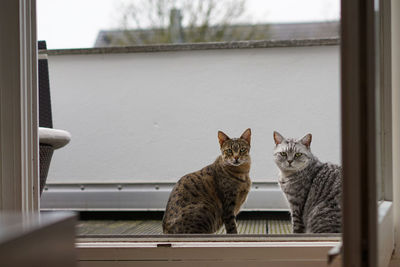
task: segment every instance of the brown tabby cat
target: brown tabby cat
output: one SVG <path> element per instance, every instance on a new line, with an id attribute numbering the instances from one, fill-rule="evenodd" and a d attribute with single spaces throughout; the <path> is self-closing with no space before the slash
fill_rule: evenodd
<path id="1" fill-rule="evenodd" d="M 236 216 L 247 197 L 251 184 L 249 173 L 251 161 L 249 154 L 250 148 L 251 130 L 247 129 L 240 138 L 230 138 L 221 131 L 217 132 L 222 154 L 216 159 L 214 163 L 196 172 L 183 176 L 177 183 L 170 194 L 163 220 L 163 233 L 168 234 L 199 233 L 215 233 L 224 224 L 227 233 L 233 234 L 237 233 Z"/>

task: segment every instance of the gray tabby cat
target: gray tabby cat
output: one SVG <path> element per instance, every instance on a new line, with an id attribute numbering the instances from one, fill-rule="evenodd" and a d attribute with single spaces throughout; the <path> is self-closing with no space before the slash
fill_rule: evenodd
<path id="1" fill-rule="evenodd" d="M 217 132 L 220 145 L 221 155 L 211 164 L 198 171 L 183 176 L 176 184 L 171 193 L 167 204 L 162 223 L 163 233 L 168 234 L 209 233 L 215 233 L 223 224 L 228 234 L 237 234 L 236 216 L 239 212 L 242 205 L 245 201 L 251 185 L 249 174 L 251 162 L 249 153 L 250 151 L 251 129 L 247 129 L 240 138 L 230 138 L 221 131 Z"/>
<path id="2" fill-rule="evenodd" d="M 313 135 L 309 134 L 298 140 L 285 138 L 277 132 L 274 132 L 273 136 L 276 145 L 274 149 L 274 160 L 280 171 L 279 183 L 289 203 L 291 209 L 293 229 L 293 233 L 337 233 L 341 232 L 341 190 L 342 170 L 340 166 L 329 163 L 322 163 L 311 153 L 310 146 Z"/>

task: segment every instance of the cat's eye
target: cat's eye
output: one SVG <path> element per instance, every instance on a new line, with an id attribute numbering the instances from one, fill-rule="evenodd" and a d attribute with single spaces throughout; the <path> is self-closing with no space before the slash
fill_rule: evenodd
<path id="1" fill-rule="evenodd" d="M 224 151 L 228 154 L 232 154 L 232 150 L 230 149 L 228 149 Z"/>
<path id="2" fill-rule="evenodd" d="M 287 153 L 285 152 L 280 152 L 280 154 L 281 156 L 286 157 L 287 155 Z"/>
<path id="3" fill-rule="evenodd" d="M 298 157 L 302 156 L 302 153 L 296 153 L 295 156 L 295 158 L 300 158 Z"/>
<path id="4" fill-rule="evenodd" d="M 242 148 L 241 147 L 240 152 L 244 153 L 242 152 L 246 152 L 246 148 Z"/>

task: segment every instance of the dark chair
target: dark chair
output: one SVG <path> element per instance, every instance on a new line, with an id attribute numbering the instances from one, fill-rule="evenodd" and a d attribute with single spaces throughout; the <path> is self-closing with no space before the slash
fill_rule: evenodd
<path id="1" fill-rule="evenodd" d="M 55 149 L 60 148 L 69 143 L 71 136 L 68 132 L 61 130 L 53 129 L 50 92 L 49 72 L 47 54 L 41 53 L 39 55 L 38 70 L 39 74 L 39 142 L 40 146 L 39 150 L 40 158 L 40 193 L 41 195 L 46 182 L 48 173 L 52 156 Z M 38 47 L 39 51 L 44 51 L 47 49 L 45 41 L 38 41 Z"/>

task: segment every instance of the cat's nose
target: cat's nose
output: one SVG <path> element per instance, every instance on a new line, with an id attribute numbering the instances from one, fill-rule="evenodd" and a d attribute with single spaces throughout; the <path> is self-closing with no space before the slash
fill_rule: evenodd
<path id="1" fill-rule="evenodd" d="M 240 156 L 234 156 L 234 159 L 237 161 L 239 157 Z"/>
<path id="2" fill-rule="evenodd" d="M 290 165 L 293 161 L 294 160 L 287 160 L 289 164 Z"/>

